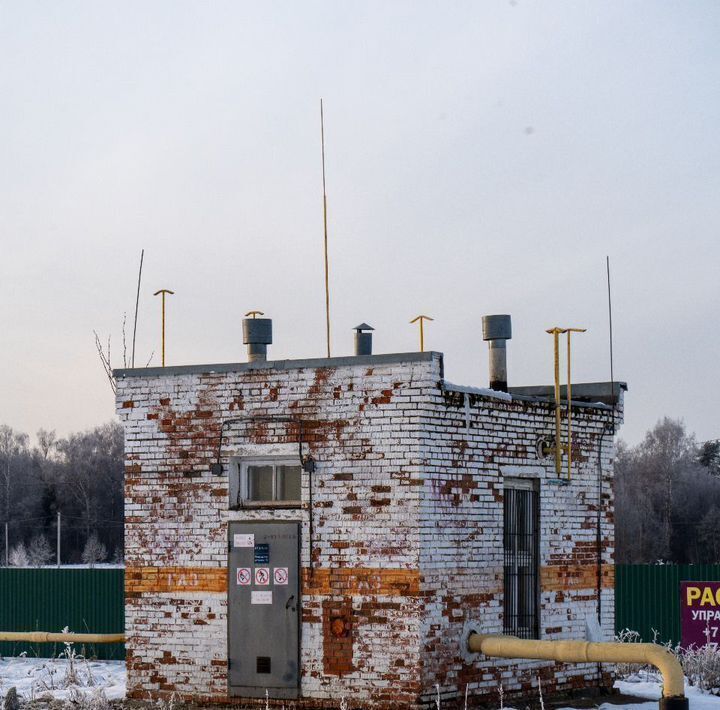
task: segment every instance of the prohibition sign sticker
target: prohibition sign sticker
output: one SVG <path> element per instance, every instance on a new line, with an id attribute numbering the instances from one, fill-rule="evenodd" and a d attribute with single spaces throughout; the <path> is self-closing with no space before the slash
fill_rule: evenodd
<path id="1" fill-rule="evenodd" d="M 269 585 L 270 581 L 270 573 L 269 568 L 265 567 L 259 567 L 255 569 L 255 584 L 261 586 L 265 586 Z"/>
<path id="2" fill-rule="evenodd" d="M 241 586 L 249 586 L 251 583 L 252 577 L 250 568 L 238 568 L 236 576 L 237 578 L 237 584 Z"/>
<path id="3" fill-rule="evenodd" d="M 288 567 L 274 567 L 274 581 L 275 585 L 288 585 Z"/>

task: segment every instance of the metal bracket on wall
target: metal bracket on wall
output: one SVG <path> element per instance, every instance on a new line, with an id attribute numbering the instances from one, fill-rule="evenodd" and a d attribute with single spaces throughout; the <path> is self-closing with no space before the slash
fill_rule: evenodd
<path id="1" fill-rule="evenodd" d="M 223 442 L 226 426 L 235 423 L 242 423 L 256 421 L 261 421 L 294 424 L 298 426 L 298 454 L 302 470 L 308 474 L 308 550 L 310 574 L 314 574 L 313 548 L 314 536 L 313 475 L 316 469 L 316 460 L 309 454 L 303 455 L 303 445 L 305 441 L 305 425 L 309 421 L 293 417 L 282 415 L 259 415 L 247 414 L 247 415 L 221 420 L 216 461 L 211 464 L 211 472 L 215 475 L 220 475 L 224 472 L 221 460 Z M 242 506 L 237 506 L 231 509 L 238 509 Z"/>

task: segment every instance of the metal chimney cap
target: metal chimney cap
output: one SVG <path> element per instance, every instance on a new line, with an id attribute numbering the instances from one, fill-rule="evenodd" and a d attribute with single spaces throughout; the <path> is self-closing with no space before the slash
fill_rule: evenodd
<path id="1" fill-rule="evenodd" d="M 372 331 L 375 329 L 374 328 L 366 323 L 361 323 L 361 324 L 353 328 L 357 332 Z"/>
<path id="2" fill-rule="evenodd" d="M 253 317 L 243 319 L 242 323 L 243 337 L 244 344 L 272 344 L 272 320 L 268 318 L 257 318 Z"/>
<path id="3" fill-rule="evenodd" d="M 488 315 L 482 317 L 483 340 L 487 341 L 498 340 L 507 340 L 512 338 L 511 316 L 506 314 Z"/>

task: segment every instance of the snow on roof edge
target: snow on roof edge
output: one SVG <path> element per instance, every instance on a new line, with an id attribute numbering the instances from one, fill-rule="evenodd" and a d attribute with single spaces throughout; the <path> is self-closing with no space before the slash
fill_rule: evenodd
<path id="1" fill-rule="evenodd" d="M 444 379 L 442 385 L 444 389 L 459 392 L 478 395 L 505 401 L 512 401 L 513 397 L 511 394 L 506 392 L 493 390 L 488 388 L 482 388 L 458 385 L 445 380 Z"/>

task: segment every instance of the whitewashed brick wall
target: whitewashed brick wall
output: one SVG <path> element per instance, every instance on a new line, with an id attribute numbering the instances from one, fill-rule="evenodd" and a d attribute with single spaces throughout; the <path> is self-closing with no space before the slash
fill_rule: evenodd
<path id="1" fill-rule="evenodd" d="M 371 359 L 240 366 L 224 371 L 218 367 L 118 372 L 118 413 L 125 427 L 128 681 L 136 697 L 174 693 L 205 700 L 223 700 L 227 695 L 227 524 L 233 520 L 299 520 L 302 524 L 301 562 L 304 572 L 302 608 L 301 691 L 308 704 L 346 698 L 391 707 L 412 707 L 433 697 L 436 682 L 444 694 L 494 695 L 500 677 L 509 690 L 525 688 L 534 669 L 542 666 L 551 691 L 597 680 L 597 668 L 568 666 L 551 676 L 548 664 L 496 661 L 465 663 L 458 648 L 464 624 L 471 619 L 489 631 L 502 631 L 502 483 L 504 475 L 529 475 L 540 479 L 541 500 L 542 630 L 543 638 L 584 637 L 586 616 L 596 613 L 594 576 L 598 445 L 602 439 L 603 504 L 602 517 L 603 561 L 611 580 L 613 544 L 611 465 L 613 436 L 605 430 L 609 411 L 585 407 L 575 412 L 578 452 L 572 483 L 559 487 L 551 460 L 537 458 L 536 439 L 554 432 L 553 413 L 549 405 L 452 391 L 442 387 L 442 356 L 429 353 Z M 304 421 L 305 450 L 318 462 L 314 480 L 314 575 L 309 577 L 308 476 L 303 475 L 303 510 L 228 510 L 228 474 L 236 457 L 297 451 L 298 427 L 284 422 L 244 421 L 227 426 L 222 454 L 226 475 L 213 478 L 208 470 L 216 455 L 221 420 L 250 415 L 294 417 Z M 328 650 L 322 609 L 329 603 L 345 604 L 353 611 L 351 669 L 338 674 Z M 603 629 L 610 634 L 613 622 L 612 591 L 607 582 L 603 597 Z M 563 582 L 562 570 L 577 576 Z"/>

